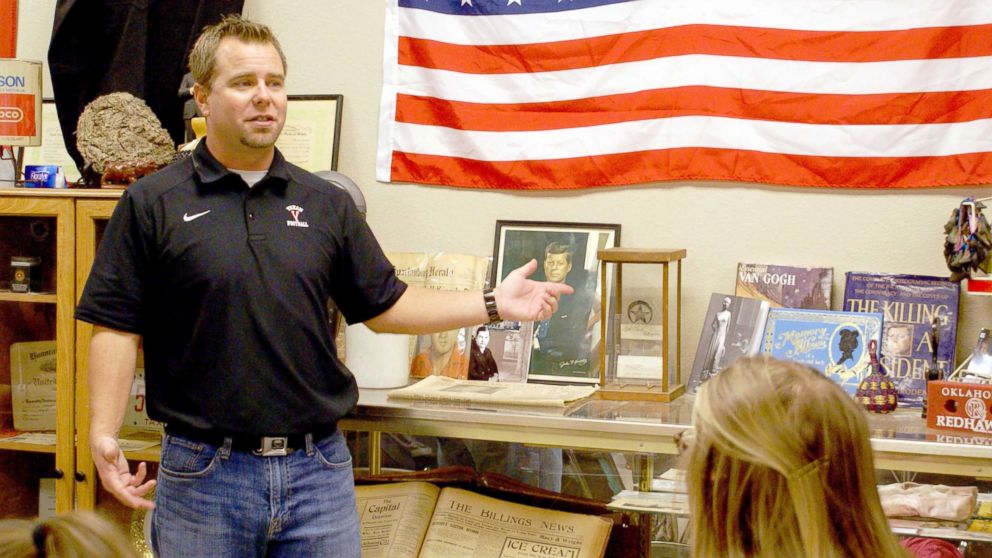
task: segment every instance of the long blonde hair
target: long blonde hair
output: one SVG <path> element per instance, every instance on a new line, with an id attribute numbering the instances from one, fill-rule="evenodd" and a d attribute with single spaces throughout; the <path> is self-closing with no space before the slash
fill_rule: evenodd
<path id="1" fill-rule="evenodd" d="M 0 558 L 34 558 L 40 556 L 47 558 L 137 558 L 138 555 L 123 532 L 107 519 L 93 512 L 71 511 L 42 520 L 31 521 L 19 519 L 0 520 Z"/>
<path id="2" fill-rule="evenodd" d="M 880 508 L 865 413 L 839 386 L 809 367 L 767 357 L 742 358 L 703 385 L 693 407 L 694 434 L 688 452 L 687 473 L 692 524 L 692 555 L 696 558 L 794 558 L 900 558 L 908 556 L 898 544 Z"/>

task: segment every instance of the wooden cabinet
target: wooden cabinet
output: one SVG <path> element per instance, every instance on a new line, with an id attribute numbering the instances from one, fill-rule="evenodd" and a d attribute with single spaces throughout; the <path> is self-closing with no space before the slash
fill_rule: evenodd
<path id="1" fill-rule="evenodd" d="M 75 299 L 74 282 L 73 200 L 38 196 L 0 196 L 0 381 L 5 393 L 0 396 L 0 411 L 4 438 L 0 439 L 0 500 L 0 517 L 32 516 L 38 513 L 39 485 L 41 478 L 54 478 L 56 511 L 64 511 L 73 508 L 74 434 L 74 337 L 72 313 Z M 40 377 L 30 390 L 17 385 L 10 348 L 14 343 L 54 341 L 55 355 L 55 438 L 26 440 L 21 436 L 8 440 L 15 433 L 13 411 L 14 399 L 20 397 L 25 404 L 36 408 L 49 404 L 50 396 L 47 392 L 47 377 Z M 28 293 L 11 291 L 12 272 L 10 263 L 12 257 L 40 257 L 40 272 Z"/>
<path id="2" fill-rule="evenodd" d="M 24 190 L 0 190 L 0 495 L 0 517 L 30 517 L 38 514 L 39 486 L 44 478 L 54 478 L 56 512 L 68 511 L 75 506 L 77 462 L 76 428 L 77 424 L 76 329 L 73 313 L 81 284 L 77 267 L 77 225 L 78 207 L 88 198 L 107 198 L 94 202 L 112 210 L 120 192 Z M 11 344 L 37 341 L 54 341 L 55 395 L 54 432 L 22 432 L 14 429 L 13 400 L 17 388 L 12 381 Z M 40 272 L 32 293 L 11 292 L 11 257 L 40 257 Z M 37 396 L 35 392 L 30 398 L 35 405 L 48 396 Z"/>
<path id="3" fill-rule="evenodd" d="M 89 323 L 77 321 L 75 325 L 77 348 L 75 356 L 76 362 L 75 419 L 77 437 L 75 478 L 76 482 L 76 506 L 81 509 L 91 510 L 95 508 L 98 482 L 89 444 L 89 407 L 88 370 L 89 346 L 93 328 Z M 77 297 L 81 296 L 94 259 L 97 247 L 118 200 L 100 200 L 82 199 L 77 201 L 75 213 L 76 241 L 76 287 Z"/>

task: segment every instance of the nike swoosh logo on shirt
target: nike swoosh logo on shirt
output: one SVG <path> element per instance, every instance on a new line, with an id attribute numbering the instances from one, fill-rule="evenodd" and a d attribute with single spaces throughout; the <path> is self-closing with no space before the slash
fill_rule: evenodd
<path id="1" fill-rule="evenodd" d="M 208 210 L 203 212 L 191 215 L 184 213 L 183 219 L 186 223 L 194 220 L 205 215 L 212 210 Z"/>

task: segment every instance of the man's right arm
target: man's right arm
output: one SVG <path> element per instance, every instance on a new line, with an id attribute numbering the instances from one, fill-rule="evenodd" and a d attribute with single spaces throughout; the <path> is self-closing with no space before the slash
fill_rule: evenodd
<path id="1" fill-rule="evenodd" d="M 139 337 L 135 334 L 99 326 L 94 326 L 89 359 L 90 421 L 90 445 L 94 462 L 104 487 L 122 503 L 135 509 L 152 509 L 154 504 L 143 497 L 156 485 L 154 480 L 144 482 L 147 472 L 146 463 L 140 463 L 135 474 L 131 474 L 126 461 L 117 441 L 134 377 Z"/>

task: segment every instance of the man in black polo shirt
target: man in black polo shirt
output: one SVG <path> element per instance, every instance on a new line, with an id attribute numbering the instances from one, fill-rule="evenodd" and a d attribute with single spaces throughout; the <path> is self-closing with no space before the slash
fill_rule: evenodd
<path id="1" fill-rule="evenodd" d="M 152 524 L 154 550 L 158 556 L 358 556 L 360 552 L 350 456 L 335 423 L 357 403 L 356 381 L 338 360 L 328 325 L 327 302 L 331 297 L 350 323 L 363 322 L 378 332 L 425 333 L 501 319 L 545 320 L 571 288 L 528 280 L 536 261 L 515 271 L 493 292 L 443 292 L 409 287 L 399 280 L 347 193 L 286 162 L 274 146 L 286 117 L 285 58 L 269 28 L 232 16 L 204 31 L 190 56 L 196 102 L 207 119 L 208 134 L 190 157 L 134 184 L 121 199 L 104 236 L 75 317 L 95 324 L 89 367 L 92 453 L 104 487 L 128 507 L 155 509 Z M 149 417 L 166 423 L 155 504 L 143 498 L 157 482 L 147 480 L 144 462 L 131 474 L 117 441 L 134 372 L 139 336 L 144 344 Z"/>

